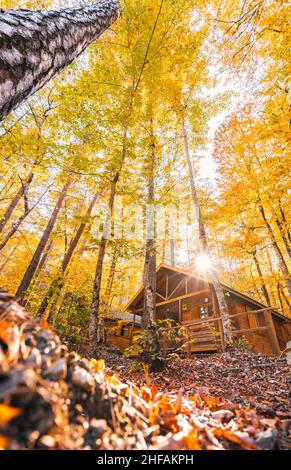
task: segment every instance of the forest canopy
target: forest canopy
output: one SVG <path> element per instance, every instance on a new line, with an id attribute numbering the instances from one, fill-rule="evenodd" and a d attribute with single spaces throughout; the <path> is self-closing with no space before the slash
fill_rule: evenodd
<path id="1" fill-rule="evenodd" d="M 23 298 L 30 310 L 48 319 L 65 336 L 78 340 L 82 328 L 87 327 L 92 311 L 101 315 L 122 310 L 143 280 L 145 257 L 155 251 L 156 263 L 166 263 L 192 269 L 204 269 L 210 261 L 220 280 L 285 315 L 290 317 L 291 288 L 290 271 L 290 204 L 288 197 L 290 158 L 287 145 L 290 128 L 290 84 L 288 80 L 288 59 L 287 2 L 270 0 L 199 0 L 121 0 L 122 16 L 72 63 L 1 122 L 0 241 L 0 287 Z M 81 3 L 59 0 L 2 0 L 1 8 L 53 9 Z M 207 239 L 207 259 L 200 256 L 199 244 L 205 247 L 201 233 L 201 216 Z M 151 216 L 155 207 L 154 223 Z"/>

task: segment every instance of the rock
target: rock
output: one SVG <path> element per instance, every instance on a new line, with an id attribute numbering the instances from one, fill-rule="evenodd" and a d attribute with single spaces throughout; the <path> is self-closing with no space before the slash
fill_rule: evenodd
<path id="1" fill-rule="evenodd" d="M 109 429 L 107 423 L 105 419 L 97 419 L 93 418 L 90 422 L 90 426 L 89 428 L 92 435 L 96 438 L 100 437 Z"/>
<path id="2" fill-rule="evenodd" d="M 225 409 L 223 410 L 219 410 L 215 412 L 212 413 L 212 417 L 216 420 L 220 421 L 225 420 L 230 420 L 233 416 L 233 415 L 232 411 Z"/>
<path id="3" fill-rule="evenodd" d="M 67 375 L 67 364 L 66 359 L 63 358 L 58 360 L 46 371 L 46 375 L 50 378 L 54 380 L 64 379 Z"/>
<path id="4" fill-rule="evenodd" d="M 275 448 L 277 437 L 277 430 L 273 428 L 270 428 L 265 431 L 261 432 L 259 432 L 257 437 L 255 441 L 255 443 L 260 449 L 267 450 L 271 450 Z"/>
<path id="5" fill-rule="evenodd" d="M 51 448 L 55 447 L 55 441 L 53 437 L 49 435 L 43 435 L 39 440 L 39 441 L 42 445 L 43 446 L 47 448 Z"/>
<path id="6" fill-rule="evenodd" d="M 79 368 L 75 369 L 72 375 L 72 383 L 76 386 L 88 392 L 91 392 L 95 387 L 95 381 L 91 374 L 84 369 L 82 368 Z"/>
<path id="7" fill-rule="evenodd" d="M 53 336 L 52 332 L 50 330 L 46 329 L 41 329 L 37 334 L 37 339 L 41 339 L 47 342 L 48 341 L 52 340 Z"/>
<path id="8" fill-rule="evenodd" d="M 32 348 L 29 355 L 27 359 L 27 363 L 31 366 L 35 368 L 41 367 L 42 363 L 42 357 L 40 353 L 37 348 Z"/>

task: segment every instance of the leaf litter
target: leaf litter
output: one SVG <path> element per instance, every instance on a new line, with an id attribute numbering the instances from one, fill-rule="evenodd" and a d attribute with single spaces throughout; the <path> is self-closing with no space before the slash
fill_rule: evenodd
<path id="1" fill-rule="evenodd" d="M 285 358 L 276 358 L 236 350 L 220 354 L 193 357 L 189 359 L 179 359 L 171 363 L 164 372 L 152 374 L 146 368 L 143 373 L 131 372 L 132 361 L 123 359 L 113 348 L 102 348 L 106 360 L 87 359 L 67 348 L 45 322 L 31 317 L 11 298 L 0 301 L 0 449 L 110 449 L 229 450 L 291 449 L 290 369 Z"/>

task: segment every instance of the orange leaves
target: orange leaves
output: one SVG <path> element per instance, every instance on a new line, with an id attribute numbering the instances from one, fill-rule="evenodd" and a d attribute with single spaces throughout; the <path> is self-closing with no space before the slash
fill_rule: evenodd
<path id="1" fill-rule="evenodd" d="M 17 416 L 21 414 L 21 409 L 13 407 L 8 406 L 4 404 L 0 404 L 0 426 L 2 426 L 4 425 L 12 419 Z"/>
<path id="2" fill-rule="evenodd" d="M 4 320 L 0 324 L 0 340 L 6 345 L 7 349 L 5 353 L 6 358 L 8 362 L 13 361 L 17 356 L 19 351 L 21 340 L 22 335 L 21 331 L 16 324 L 11 322 Z"/>
<path id="3" fill-rule="evenodd" d="M 231 432 L 225 429 L 220 428 L 216 429 L 215 429 L 214 433 L 216 437 L 221 438 L 221 437 L 226 439 L 236 444 L 237 444 L 245 449 L 250 450 L 258 450 L 258 448 L 252 443 L 250 439 L 239 434 L 240 433 Z"/>
<path id="4" fill-rule="evenodd" d="M 106 371 L 105 370 L 105 361 L 102 359 L 98 360 L 94 359 L 92 359 L 91 358 L 90 363 L 94 371 L 95 372 L 97 373 L 101 371 L 102 372 Z"/>
<path id="5" fill-rule="evenodd" d="M 0 451 L 6 449 L 10 441 L 11 440 L 7 437 L 1 434 L 0 435 Z"/>
<path id="6" fill-rule="evenodd" d="M 197 431 L 193 428 L 187 435 L 182 438 L 182 442 L 187 450 L 200 450 L 201 448 L 201 446 L 199 440 Z"/>

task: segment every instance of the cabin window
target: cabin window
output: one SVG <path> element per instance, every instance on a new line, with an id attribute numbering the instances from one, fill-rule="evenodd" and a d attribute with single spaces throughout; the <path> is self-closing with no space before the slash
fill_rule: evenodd
<path id="1" fill-rule="evenodd" d="M 177 312 L 170 312 L 168 316 L 168 318 L 172 319 L 174 322 L 178 323 L 179 319 L 179 313 Z"/>
<path id="2" fill-rule="evenodd" d="M 199 310 L 200 316 L 203 320 L 204 319 L 213 315 L 213 306 L 209 304 L 205 305 L 203 305 L 199 307 Z"/>
<path id="3" fill-rule="evenodd" d="M 128 337 L 129 335 L 129 325 L 125 324 L 123 324 L 121 325 L 120 336 Z"/>
<path id="4" fill-rule="evenodd" d="M 200 315 L 202 319 L 203 319 L 207 317 L 207 306 L 200 306 Z"/>

